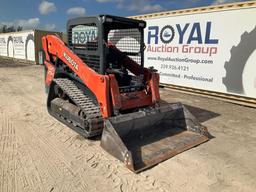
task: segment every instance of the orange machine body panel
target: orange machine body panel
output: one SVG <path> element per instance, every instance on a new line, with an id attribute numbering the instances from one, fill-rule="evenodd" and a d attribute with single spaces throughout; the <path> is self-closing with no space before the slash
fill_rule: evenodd
<path id="1" fill-rule="evenodd" d="M 158 88 L 159 82 L 159 75 L 156 73 L 144 68 L 144 80 L 146 83 L 146 89 L 142 91 L 133 92 L 129 93 L 120 93 L 118 85 L 114 74 L 104 75 L 99 74 L 92 69 L 85 63 L 75 54 L 57 37 L 53 35 L 48 35 L 43 38 L 43 47 L 45 54 L 45 64 L 48 69 L 46 77 L 46 84 L 49 85 L 54 77 L 55 68 L 53 64 L 50 60 L 51 56 L 54 59 L 58 58 L 68 66 L 83 82 L 89 89 L 93 92 L 97 99 L 103 118 L 107 118 L 113 116 L 113 109 L 123 110 L 153 105 L 160 100 L 159 92 Z M 141 67 L 138 64 L 128 57 L 124 59 L 122 65 L 124 66 L 136 75 L 139 75 L 141 71 Z M 114 45 L 110 45 L 111 47 Z"/>

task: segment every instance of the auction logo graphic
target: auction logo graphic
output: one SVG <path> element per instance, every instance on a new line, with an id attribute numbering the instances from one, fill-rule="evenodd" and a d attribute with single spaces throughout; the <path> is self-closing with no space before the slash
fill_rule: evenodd
<path id="1" fill-rule="evenodd" d="M 246 65 L 249 59 L 252 54 L 256 49 L 256 26 L 252 31 L 248 33 L 247 31 L 242 34 L 240 42 L 237 46 L 233 46 L 230 51 L 231 55 L 230 60 L 225 63 L 224 67 L 226 71 L 226 75 L 223 79 L 223 83 L 226 87 L 228 92 L 236 93 L 241 94 L 245 94 L 245 89 L 243 79 L 243 74 L 245 70 Z M 252 81 L 253 86 L 252 87 L 256 88 L 255 84 L 256 80 L 254 79 L 253 83 Z"/>
<path id="2" fill-rule="evenodd" d="M 172 26 L 168 25 L 167 25 L 163 27 L 160 33 L 160 38 L 162 42 L 166 44 L 171 42 L 174 38 L 175 34 L 174 28 Z"/>
<path id="3" fill-rule="evenodd" d="M 177 24 L 172 26 L 170 25 L 165 25 L 164 27 L 156 26 L 158 25 L 148 27 L 147 45 L 147 52 L 161 52 L 178 53 L 201 54 L 206 54 L 210 56 L 217 54 L 218 50 L 219 39 L 212 37 L 212 22 L 208 22 L 204 23 L 194 22 L 196 23 L 186 23 L 185 25 Z"/>
<path id="4" fill-rule="evenodd" d="M 31 60 L 31 55 L 29 55 L 29 49 L 32 47 L 29 47 L 29 43 L 33 45 L 34 48 L 34 36 L 33 34 L 29 34 L 24 38 L 27 38 L 26 39 L 25 43 L 23 39 L 24 37 L 22 36 L 12 36 L 12 35 L 8 37 L 7 42 L 7 56 L 10 57 L 15 57 L 15 50 L 19 50 L 18 49 L 22 52 L 25 52 L 25 56 L 24 59 Z"/>

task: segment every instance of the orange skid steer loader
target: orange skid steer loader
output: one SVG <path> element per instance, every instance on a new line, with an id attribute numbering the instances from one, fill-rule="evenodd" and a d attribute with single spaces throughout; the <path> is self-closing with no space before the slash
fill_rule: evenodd
<path id="1" fill-rule="evenodd" d="M 44 36 L 42 40 L 43 46 L 44 62 L 46 71 L 45 78 L 46 91 L 48 95 L 47 106 L 49 113 L 54 117 L 86 138 L 94 137 L 101 134 L 101 147 L 118 159 L 124 162 L 129 169 L 135 172 L 141 171 L 184 151 L 209 140 L 209 134 L 206 128 L 200 124 L 197 120 L 181 103 L 169 104 L 161 104 L 159 92 L 159 74 L 153 69 L 144 68 L 144 29 L 147 24 L 143 21 L 107 15 L 100 15 L 96 17 L 83 17 L 70 20 L 67 25 L 68 41 L 67 45 L 56 36 L 52 35 Z"/>

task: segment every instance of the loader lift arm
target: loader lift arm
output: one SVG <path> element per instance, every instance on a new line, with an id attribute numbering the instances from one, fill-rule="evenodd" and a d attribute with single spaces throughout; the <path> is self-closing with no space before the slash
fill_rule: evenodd
<path id="1" fill-rule="evenodd" d="M 97 98 L 103 117 L 108 117 L 110 116 L 110 112 L 109 89 L 109 77 L 106 75 L 102 75 L 97 73 L 86 65 L 82 60 L 67 47 L 63 41 L 62 41 L 57 37 L 53 35 L 48 35 L 44 37 L 43 38 L 43 49 L 48 51 L 45 52 L 46 56 L 45 58 L 46 58 L 45 62 L 49 65 L 50 64 L 52 59 L 57 58 L 61 60 L 71 69 L 72 69 L 75 74 L 77 74 L 87 87 L 94 93 Z M 97 84 L 97 86 L 94 85 Z"/>

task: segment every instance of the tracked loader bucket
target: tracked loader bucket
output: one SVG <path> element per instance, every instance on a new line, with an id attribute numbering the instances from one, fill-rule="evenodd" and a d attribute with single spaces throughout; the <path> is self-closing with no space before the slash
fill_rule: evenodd
<path id="1" fill-rule="evenodd" d="M 109 153 L 124 163 L 131 170 L 135 172 L 139 172 L 174 156 L 182 152 L 198 145 L 208 140 L 209 140 L 209 134 L 206 128 L 200 124 L 198 120 L 180 103 L 176 103 L 174 104 L 167 104 L 158 108 L 145 111 L 136 112 L 126 115 L 122 115 L 108 119 L 105 123 L 105 127 L 102 135 L 101 146 Z"/>

